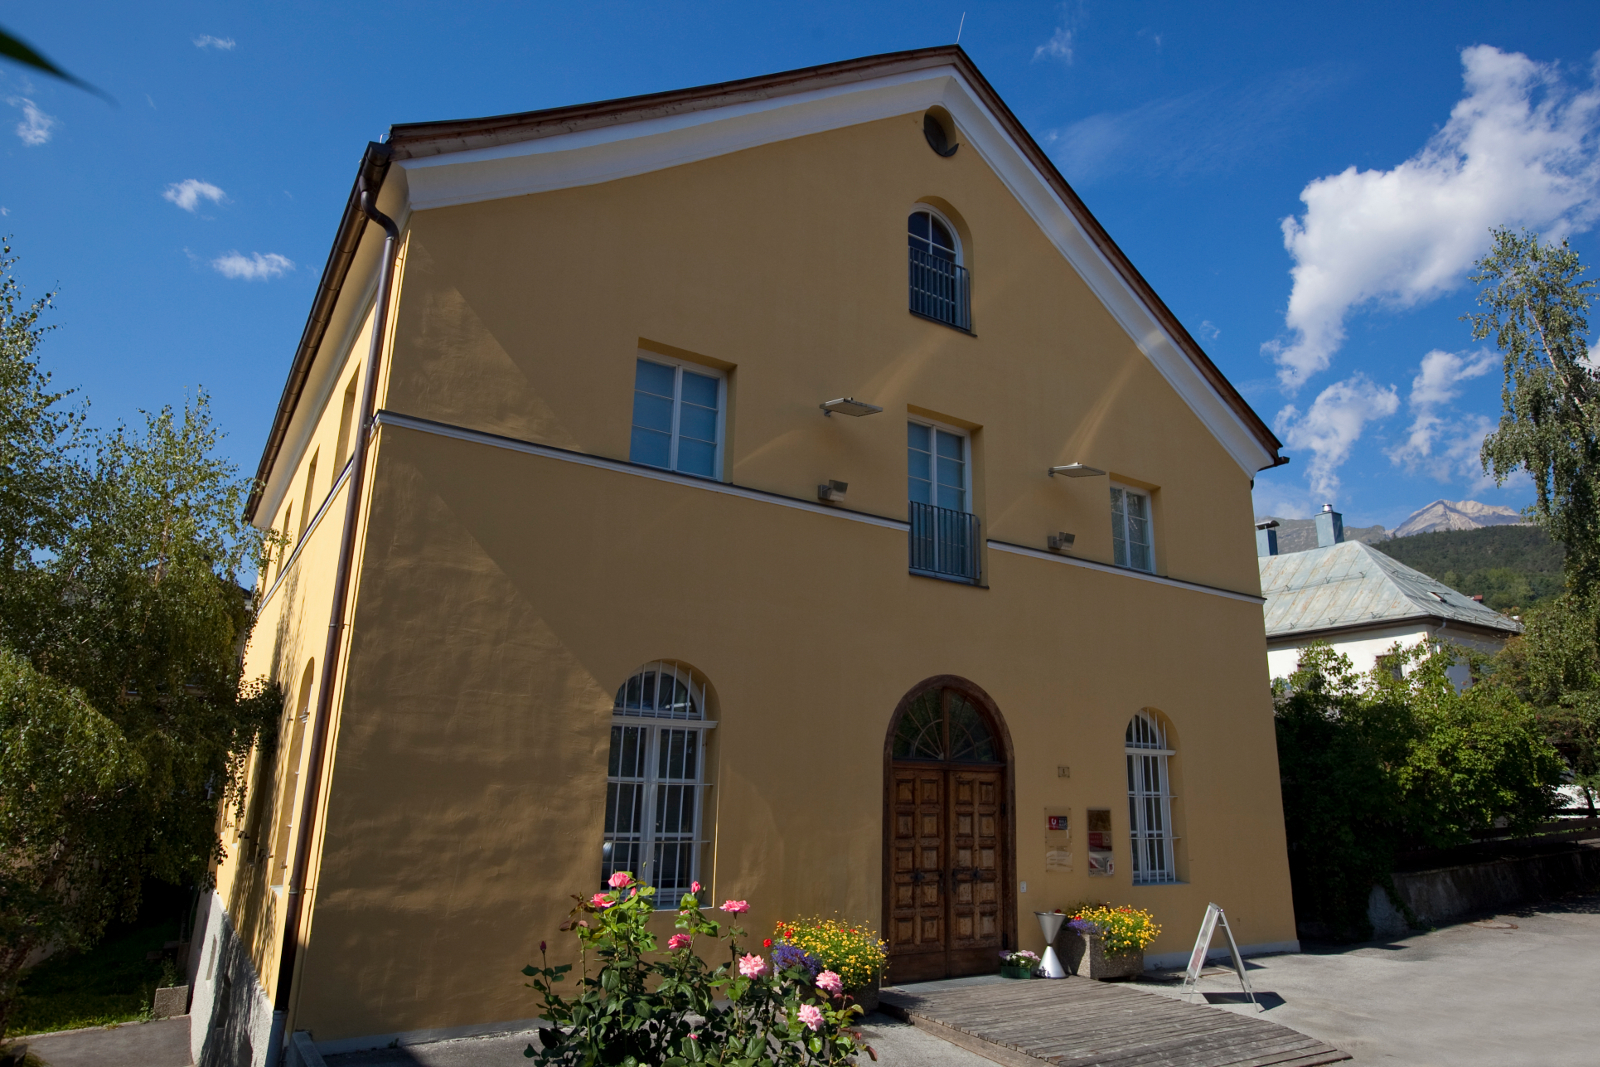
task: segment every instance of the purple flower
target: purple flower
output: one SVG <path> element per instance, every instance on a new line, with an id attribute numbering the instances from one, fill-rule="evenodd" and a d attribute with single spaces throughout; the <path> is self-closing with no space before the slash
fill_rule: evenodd
<path id="1" fill-rule="evenodd" d="M 1073 919 L 1067 924 L 1069 928 L 1080 934 L 1096 934 L 1101 933 L 1099 925 L 1091 920 L 1085 919 Z"/>
<path id="2" fill-rule="evenodd" d="M 773 966 L 776 972 L 781 973 L 795 966 L 804 967 L 813 977 L 822 969 L 821 961 L 811 956 L 799 947 L 780 942 L 772 951 Z"/>

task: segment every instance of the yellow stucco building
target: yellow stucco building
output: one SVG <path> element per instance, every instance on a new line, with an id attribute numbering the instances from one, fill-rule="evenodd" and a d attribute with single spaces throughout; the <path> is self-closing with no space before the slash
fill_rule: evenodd
<path id="1" fill-rule="evenodd" d="M 632 869 L 667 891 L 703 881 L 707 902 L 747 898 L 757 937 L 781 917 L 837 912 L 882 928 L 894 981 L 995 970 L 1002 948 L 1043 948 L 1033 913 L 1092 897 L 1149 908 L 1167 928 L 1150 957 L 1182 955 L 1211 899 L 1255 952 L 1295 948 L 1249 493 L 1255 473 L 1280 461 L 1277 442 L 1114 244 L 962 51 L 938 47 L 677 92 L 490 119 L 401 126 L 367 149 L 266 447 L 251 515 L 287 541 L 266 574 L 246 675 L 276 677 L 289 699 L 277 743 L 256 756 L 243 818 L 224 815 L 225 853 L 193 963 L 196 1062 L 268 1062 L 301 1030 L 326 1052 L 495 1030 L 537 1014 L 520 973 L 571 907 L 614 869 Z"/>

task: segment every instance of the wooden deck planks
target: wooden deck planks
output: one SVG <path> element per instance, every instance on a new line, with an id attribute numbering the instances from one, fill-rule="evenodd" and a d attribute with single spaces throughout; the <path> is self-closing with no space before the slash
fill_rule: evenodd
<path id="1" fill-rule="evenodd" d="M 1315 1039 L 1272 1022 L 1120 986 L 1078 978 L 1061 980 L 1007 983 L 977 983 L 940 988 L 896 987 L 883 991 L 883 1009 L 1010 1067 L 1043 1062 L 1065 1067 L 1317 1067 L 1351 1058 L 1346 1054 Z"/>

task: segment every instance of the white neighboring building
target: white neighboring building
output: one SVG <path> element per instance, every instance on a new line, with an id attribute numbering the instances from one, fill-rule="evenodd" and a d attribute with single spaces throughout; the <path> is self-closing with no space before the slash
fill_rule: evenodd
<path id="1" fill-rule="evenodd" d="M 1258 549 L 1270 675 L 1274 679 L 1291 675 L 1297 664 L 1301 648 L 1322 640 L 1349 658 L 1358 672 L 1367 672 L 1397 643 L 1409 648 L 1432 636 L 1493 654 L 1523 628 L 1520 623 L 1360 542 L 1343 542 L 1342 517 L 1328 505 L 1317 517 L 1318 548 L 1278 556 L 1274 529 L 1258 528 Z M 1449 672 L 1459 688 L 1468 683 L 1466 665 L 1458 665 Z"/>

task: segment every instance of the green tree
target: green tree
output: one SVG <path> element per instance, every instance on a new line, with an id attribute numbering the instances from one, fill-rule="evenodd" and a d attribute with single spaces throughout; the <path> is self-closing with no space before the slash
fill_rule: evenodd
<path id="1" fill-rule="evenodd" d="M 1320 644 L 1306 649 L 1293 676 L 1274 684 L 1275 715 L 1291 876 L 1298 918 L 1324 922 L 1337 937 L 1354 940 L 1368 935 L 1367 902 L 1374 884 L 1393 892 L 1392 874 L 1401 851 L 1459 845 L 1501 821 L 1525 830 L 1546 816 L 1563 768 L 1533 711 L 1505 686 L 1477 685 L 1458 693 L 1447 674 L 1461 654 L 1444 644 L 1392 650 L 1370 675 L 1355 674 L 1349 659 Z"/>
<path id="2" fill-rule="evenodd" d="M 1532 478 L 1537 496 L 1530 515 L 1555 539 L 1566 546 L 1567 590 L 1587 598 L 1600 582 L 1600 377 L 1589 364 L 1587 315 L 1595 282 L 1583 278 L 1586 269 L 1564 240 L 1558 247 L 1526 231 L 1518 235 L 1504 228 L 1493 230 L 1493 248 L 1477 265 L 1472 281 L 1485 284 L 1477 300 L 1486 311 L 1469 316 L 1474 339 L 1493 338 L 1504 359 L 1503 411 L 1498 428 L 1484 439 L 1481 451 L 1483 465 L 1500 483 L 1520 469 Z"/>
<path id="3" fill-rule="evenodd" d="M 1587 600 L 1568 594 L 1526 616 L 1524 634 L 1511 640 L 1495 660 L 1492 682 L 1509 689 L 1536 710 L 1546 734 L 1567 763 L 1571 782 L 1584 790 L 1592 814 L 1596 792 L 1600 792 L 1600 655 L 1596 646 L 1597 621 L 1594 598 Z"/>
<path id="4" fill-rule="evenodd" d="M 142 428 L 91 434 L 38 367 L 39 318 L 49 299 L 24 304 L 7 258 L 0 295 L 0 424 L 6 432 L 0 478 L 0 754 L 0 1037 L 22 964 L 32 950 L 51 944 L 77 948 L 94 943 L 111 917 L 132 913 L 146 875 L 181 884 L 202 878 L 219 850 L 216 808 L 241 782 L 243 756 L 258 737 L 275 729 L 282 699 L 272 687 L 242 683 L 240 655 L 256 606 L 238 579 L 260 557 L 261 537 L 241 516 L 248 483 L 214 453 L 218 439 L 203 391 L 179 413 L 168 408 L 147 417 Z"/>

